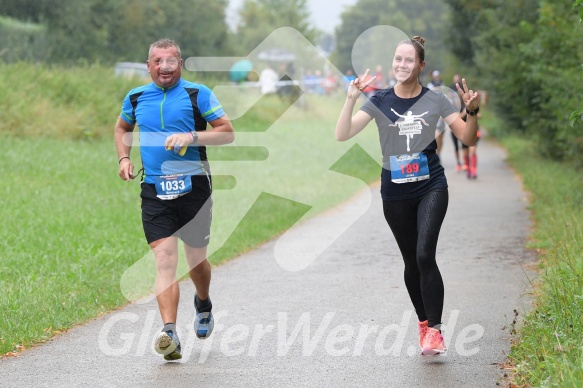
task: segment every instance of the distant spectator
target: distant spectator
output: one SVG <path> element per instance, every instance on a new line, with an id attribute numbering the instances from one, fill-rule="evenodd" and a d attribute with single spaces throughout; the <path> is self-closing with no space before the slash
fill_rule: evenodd
<path id="1" fill-rule="evenodd" d="M 344 77 L 344 82 L 345 90 L 347 90 L 350 84 L 350 82 L 356 79 L 356 77 L 351 69 L 348 69 L 345 74 Z"/>
<path id="2" fill-rule="evenodd" d="M 320 95 L 324 94 L 323 84 L 323 80 L 322 71 L 318 69 L 315 72 L 315 92 Z"/>
<path id="3" fill-rule="evenodd" d="M 377 65 L 375 71 L 375 80 L 372 84 L 375 90 L 379 90 L 384 89 L 386 88 L 386 84 L 385 79 L 383 74 L 383 70 L 381 65 Z"/>
<path id="4" fill-rule="evenodd" d="M 260 74 L 259 82 L 261 86 L 261 93 L 264 95 L 269 94 L 273 94 L 277 92 L 277 84 L 279 77 L 277 73 L 269 65 L 268 64 Z"/>
<path id="5" fill-rule="evenodd" d="M 427 86 L 429 89 L 433 89 L 440 86 L 443 86 L 443 82 L 440 77 L 440 73 L 439 70 L 434 70 L 432 73 L 432 79 L 427 85 Z"/>
<path id="6" fill-rule="evenodd" d="M 327 71 L 326 76 L 323 81 L 324 94 L 328 95 L 334 93 L 336 89 L 337 83 L 336 77 L 335 77 L 331 71 Z"/>
<path id="7" fill-rule="evenodd" d="M 392 69 L 388 71 L 386 83 L 387 88 L 390 88 L 395 86 L 397 82 L 393 73 L 393 71 Z"/>
<path id="8" fill-rule="evenodd" d="M 316 77 L 314 73 L 313 73 L 311 69 L 306 69 L 304 76 L 304 80 L 305 87 L 308 93 L 311 94 L 315 93 L 316 85 Z"/>
<path id="9" fill-rule="evenodd" d="M 278 94 L 282 97 L 288 97 L 292 98 L 296 97 L 299 92 L 297 87 L 294 82 L 293 77 L 295 73 L 295 68 L 292 62 L 287 63 L 289 64 L 280 64 L 280 70 L 282 75 L 279 81 L 282 81 L 277 88 Z"/>
<path id="10" fill-rule="evenodd" d="M 286 74 L 292 79 L 294 79 L 295 73 L 296 72 L 295 67 L 293 63 L 294 62 L 289 62 L 286 67 Z"/>
<path id="11" fill-rule="evenodd" d="M 363 90 L 363 92 L 367 98 L 372 97 L 377 91 L 385 88 L 386 87 L 383 74 L 381 65 L 376 65 L 375 72 L 374 76 L 376 77 L 374 81 Z M 372 76 L 369 76 L 368 79 L 372 78 Z M 368 80 L 363 80 L 364 83 Z"/>

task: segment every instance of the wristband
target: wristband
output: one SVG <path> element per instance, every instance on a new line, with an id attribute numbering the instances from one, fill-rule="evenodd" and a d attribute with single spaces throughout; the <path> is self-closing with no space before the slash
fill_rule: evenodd
<path id="1" fill-rule="evenodd" d="M 120 164 L 122 160 L 128 158 L 126 159 L 130 160 L 129 156 L 125 156 L 121 158 L 120 158 L 118 162 L 118 164 Z"/>
<path id="2" fill-rule="evenodd" d="M 466 107 L 466 112 L 467 114 L 472 116 L 476 115 L 479 111 L 479 105 L 475 110 L 471 111 L 469 111 Z"/>
<path id="3" fill-rule="evenodd" d="M 190 131 L 190 133 L 193 139 L 192 144 L 197 144 L 198 140 L 198 133 L 197 135 L 196 131 Z"/>

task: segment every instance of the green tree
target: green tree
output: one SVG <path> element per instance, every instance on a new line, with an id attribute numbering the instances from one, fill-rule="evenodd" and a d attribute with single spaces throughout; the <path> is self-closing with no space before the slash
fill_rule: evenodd
<path id="1" fill-rule="evenodd" d="M 538 8 L 538 0 L 526 0 L 519 2 L 508 2 L 501 0 L 495 0 L 492 6 L 483 8 L 477 12 L 473 26 L 472 42 L 474 53 L 473 61 L 475 65 L 474 72 L 480 79 L 482 85 L 487 85 L 490 100 L 496 112 L 501 115 L 508 128 L 514 128 L 523 131 L 527 124 L 524 120 L 531 116 L 533 102 L 531 96 L 538 94 L 542 87 L 537 83 L 529 82 L 528 75 L 528 68 L 532 59 L 526 57 L 521 51 L 521 47 L 531 41 L 534 32 L 533 25 L 537 20 Z M 457 34 L 462 34 L 462 30 L 458 30 Z"/>
<path id="2" fill-rule="evenodd" d="M 484 9 L 492 8 L 493 4 L 493 0 L 486 0 L 478 2 L 470 0 L 444 0 L 446 4 L 450 7 L 451 16 L 449 26 L 446 30 L 446 45 L 451 51 L 453 55 L 457 57 L 461 64 L 470 67 L 474 65 L 475 48 L 473 39 L 476 33 L 476 24 L 480 11 Z"/>
<path id="3" fill-rule="evenodd" d="M 158 0 L 125 0 L 120 6 L 120 14 L 125 16 L 113 19 L 111 28 L 117 32 L 110 37 L 110 46 L 118 61 L 143 62 L 147 61 L 148 48 L 151 43 L 159 38 L 165 33 L 162 27 L 168 23 L 168 17 L 165 9 L 159 6 Z"/>
<path id="4" fill-rule="evenodd" d="M 225 18 L 226 0 L 209 2 L 205 0 L 176 0 L 162 4 L 160 0 L 125 0 L 120 12 L 125 17 L 115 20 L 113 27 L 117 34 L 111 39 L 111 47 L 117 55 L 117 60 L 138 61 L 143 61 L 147 59 L 148 47 L 154 41 L 160 38 L 167 37 L 175 40 L 180 45 L 184 57 L 205 55 L 210 56 L 225 55 L 228 39 L 228 33 Z"/>
<path id="5" fill-rule="evenodd" d="M 25 21 L 30 20 L 46 26 L 46 39 L 49 62 L 72 63 L 79 61 L 109 63 L 117 60 L 146 61 L 148 44 L 162 37 L 169 37 L 178 41 L 182 48 L 185 56 L 200 55 L 219 55 L 224 54 L 228 39 L 225 18 L 226 0 L 219 0 L 211 2 L 204 0 L 174 0 L 169 2 L 161 0 L 88 0 L 80 1 L 58 0 L 0 0 L 0 13 Z"/>
<path id="6" fill-rule="evenodd" d="M 398 28 L 410 37 L 420 35 L 426 38 L 427 65 L 429 69 L 444 69 L 446 61 L 446 55 L 445 46 L 442 38 L 444 30 L 448 27 L 449 21 L 448 9 L 441 0 L 429 2 L 422 0 L 359 0 L 356 4 L 343 12 L 341 16 L 342 23 L 336 30 L 336 50 L 332 57 L 332 59 L 340 69 L 352 69 L 352 61 L 351 56 L 354 43 L 363 32 L 374 26 L 387 25 Z M 381 63 L 386 69 L 391 63 Z M 374 50 L 385 50 L 382 46 Z"/>
<path id="7" fill-rule="evenodd" d="M 581 66 L 583 62 L 583 49 L 581 45 L 581 26 L 578 15 L 573 12 L 571 5 L 566 2 L 557 2 L 549 0 L 541 0 L 535 34 L 530 42 L 524 45 L 525 55 L 530 58 L 528 78 L 530 82 L 539 84 L 541 88 L 532 98 L 537 108 L 531 114 L 529 125 L 539 141 L 539 148 L 544 154 L 556 159 L 566 159 L 572 161 L 583 167 L 583 127 L 573 128 L 568 125 L 571 112 L 581 106 L 581 100 L 573 88 L 583 83 L 583 72 Z"/>
<path id="8" fill-rule="evenodd" d="M 282 27 L 290 27 L 296 29 L 311 42 L 315 42 L 318 36 L 318 32 L 309 22 L 309 11 L 307 7 L 307 0 L 245 0 L 240 12 L 240 22 L 238 23 L 236 36 L 238 54 L 244 55 L 256 48 L 260 43 L 276 29 Z"/>
<path id="9" fill-rule="evenodd" d="M 52 0 L 0 0 L 0 15 L 6 16 L 25 22 L 38 23 L 44 21 L 44 15 L 46 8 L 52 4 Z"/>
<path id="10" fill-rule="evenodd" d="M 182 1 L 165 2 L 163 8 L 166 9 L 171 2 L 174 8 L 168 14 L 168 18 L 165 26 L 166 34 L 179 42 L 184 56 L 216 56 L 225 55 L 227 46 L 228 36 L 228 29 L 225 19 L 226 8 L 228 4 L 228 0 L 216 0 L 212 1 L 204 0 L 180 0 Z"/>
<path id="11" fill-rule="evenodd" d="M 100 62 L 109 62 L 114 54 L 110 49 L 109 44 L 111 37 L 116 32 L 110 28 L 112 18 L 119 17 L 120 2 L 113 0 L 87 0 L 80 2 L 76 2 L 65 0 L 53 0 L 51 8 L 46 9 L 44 15 L 48 28 L 48 36 L 50 47 L 50 60 L 54 62 L 75 62 L 79 61 Z"/>
<path id="12" fill-rule="evenodd" d="M 479 10 L 476 16 L 474 28 L 476 33 L 472 39 L 474 54 L 475 71 L 488 87 L 491 105 L 504 122 L 506 131 L 518 131 L 538 140 L 538 151 L 554 159 L 568 158 L 576 164 L 583 164 L 583 138 L 580 128 L 572 128 L 568 125 L 571 112 L 580 106 L 572 91 L 573 85 L 580 85 L 583 80 L 581 65 L 583 61 L 583 49 L 580 44 L 581 27 L 577 16 L 568 3 L 548 0 L 525 0 L 518 2 L 495 0 L 490 7 Z"/>

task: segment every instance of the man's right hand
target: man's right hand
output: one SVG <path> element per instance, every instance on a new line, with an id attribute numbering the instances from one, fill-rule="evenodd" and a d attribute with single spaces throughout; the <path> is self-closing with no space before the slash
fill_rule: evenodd
<path id="1" fill-rule="evenodd" d="M 122 180 L 126 181 L 130 181 L 136 177 L 133 173 L 133 164 L 129 158 L 125 158 L 120 161 L 118 174 Z"/>

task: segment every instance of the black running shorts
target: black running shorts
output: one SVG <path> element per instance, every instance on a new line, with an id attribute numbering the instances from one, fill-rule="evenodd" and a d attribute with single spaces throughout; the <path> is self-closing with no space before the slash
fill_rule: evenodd
<path id="1" fill-rule="evenodd" d="M 172 200 L 163 200 L 157 197 L 155 184 L 141 183 L 142 213 L 142 219 L 145 236 L 149 244 L 160 239 L 172 236 L 177 236 L 187 245 L 196 248 L 204 247 L 209 244 L 212 213 L 211 179 L 207 174 L 191 176 L 192 184 L 192 192 Z"/>

